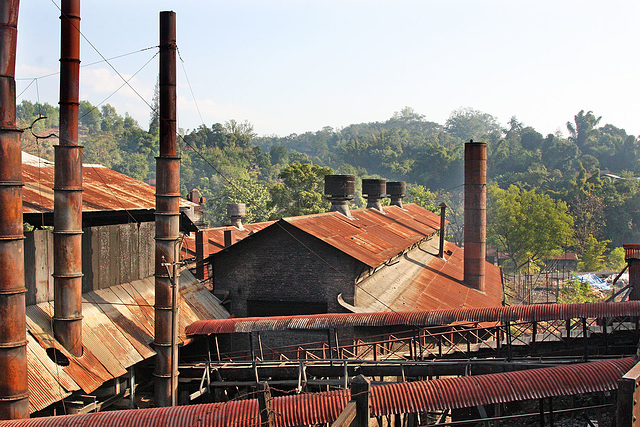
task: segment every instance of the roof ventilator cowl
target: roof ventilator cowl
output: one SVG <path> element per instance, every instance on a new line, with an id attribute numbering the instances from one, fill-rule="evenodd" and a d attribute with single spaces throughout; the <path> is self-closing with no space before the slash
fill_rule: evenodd
<path id="1" fill-rule="evenodd" d="M 243 230 L 242 219 L 246 214 L 246 207 L 245 203 L 227 203 L 227 214 L 231 221 L 231 225 L 235 227 L 239 230 Z"/>
<path id="2" fill-rule="evenodd" d="M 388 195 L 390 199 L 390 205 L 395 206 L 399 206 L 397 207 L 403 208 L 402 200 L 406 194 L 406 181 L 395 181 L 393 182 L 387 182 L 386 187 Z"/>
<path id="3" fill-rule="evenodd" d="M 381 201 L 382 198 L 386 197 L 387 187 L 386 179 L 362 179 L 362 191 L 363 195 L 367 200 L 367 208 L 372 208 L 377 210 L 383 212 Z"/>
<path id="4" fill-rule="evenodd" d="M 330 212 L 334 211 L 339 212 L 351 219 L 353 218 L 350 213 L 349 203 L 355 196 L 355 175 L 325 175 L 325 193 L 331 203 Z"/>

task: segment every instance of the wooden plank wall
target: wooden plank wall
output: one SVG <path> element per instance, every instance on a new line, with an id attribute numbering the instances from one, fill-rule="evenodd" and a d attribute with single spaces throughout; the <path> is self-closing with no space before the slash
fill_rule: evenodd
<path id="1" fill-rule="evenodd" d="M 85 228 L 82 238 L 83 278 L 83 293 L 97 290 L 151 276 L 154 272 L 155 240 L 155 222 L 147 222 L 93 227 Z M 53 235 L 51 230 L 35 230 L 25 233 L 25 282 L 27 289 L 27 305 L 53 300 Z"/>

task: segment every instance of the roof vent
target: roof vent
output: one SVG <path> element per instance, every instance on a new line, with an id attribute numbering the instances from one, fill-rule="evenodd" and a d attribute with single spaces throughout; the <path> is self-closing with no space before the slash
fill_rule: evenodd
<path id="1" fill-rule="evenodd" d="M 388 195 L 391 199 L 390 204 L 403 208 L 402 200 L 406 194 L 406 181 L 396 181 L 394 182 L 387 182 L 387 191 Z"/>
<path id="2" fill-rule="evenodd" d="M 246 205 L 243 203 L 227 203 L 227 214 L 231 221 L 231 225 L 235 227 L 240 230 L 243 230 L 242 219 L 246 213 Z"/>
<path id="3" fill-rule="evenodd" d="M 334 211 L 339 212 L 348 217 L 351 218 L 349 206 L 349 201 L 353 199 L 355 195 L 355 175 L 325 175 L 325 193 L 331 203 L 330 211 Z"/>
<path id="4" fill-rule="evenodd" d="M 386 197 L 386 179 L 362 179 L 362 191 L 363 195 L 367 200 L 367 208 L 373 208 L 378 210 L 382 212 L 381 198 Z"/>

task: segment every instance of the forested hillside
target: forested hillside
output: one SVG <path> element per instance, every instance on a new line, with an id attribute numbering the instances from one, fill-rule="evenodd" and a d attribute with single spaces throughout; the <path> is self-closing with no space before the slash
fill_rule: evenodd
<path id="1" fill-rule="evenodd" d="M 611 124 L 604 124 L 592 111 L 580 111 L 572 118 L 559 118 L 559 123 L 566 121 L 567 138 L 560 134 L 543 135 L 514 117 L 504 126 L 491 115 L 471 109 L 455 110 L 444 124 L 434 123 L 407 107 L 384 122 L 353 124 L 342 129 L 325 128 L 298 135 L 257 137 L 250 123 L 231 120 L 180 132 L 182 193 L 196 186 L 207 199 L 208 220 L 214 225 L 225 222 L 224 209 L 228 201 L 248 202 L 249 222 L 322 211 L 328 207 L 322 193 L 323 176 L 328 173 L 350 173 L 362 178 L 375 177 L 408 181 L 408 199 L 434 209 L 442 200 L 448 204 L 449 237 L 459 243 L 462 239 L 462 191 L 463 143 L 471 139 L 488 142 L 489 201 L 489 242 L 512 259 L 512 265 L 520 268 L 526 263 L 538 263 L 552 255 L 567 251 L 579 252 L 584 270 L 602 268 L 606 261 L 614 269 L 620 261 L 620 250 L 611 251 L 623 244 L 637 242 L 640 237 L 640 198 L 638 176 L 640 171 L 638 138 Z M 144 128 L 127 114 L 121 115 L 107 103 L 99 108 L 82 101 L 80 108 L 81 142 L 84 146 L 84 161 L 99 163 L 141 180 L 154 179 L 158 134 L 157 118 L 151 117 L 149 126 Z M 55 138 L 41 139 L 34 137 L 57 133 L 57 107 L 23 101 L 17 109 L 20 125 L 27 129 L 40 115 L 48 118 L 36 121 L 32 132 L 25 132 L 23 138 L 24 150 L 52 160 Z"/>

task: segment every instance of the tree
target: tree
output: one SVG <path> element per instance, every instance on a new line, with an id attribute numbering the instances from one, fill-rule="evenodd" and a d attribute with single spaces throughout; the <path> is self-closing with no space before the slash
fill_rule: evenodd
<path id="1" fill-rule="evenodd" d="M 570 279 L 565 282 L 560 290 L 560 295 L 558 299 L 558 303 L 563 304 L 576 304 L 600 301 L 597 297 L 593 295 L 593 290 L 589 284 L 585 282 L 581 282 L 576 279 Z"/>
<path id="2" fill-rule="evenodd" d="M 445 123 L 445 127 L 449 133 L 465 141 L 472 139 L 478 140 L 490 135 L 500 135 L 502 130 L 495 117 L 489 114 L 470 108 L 462 108 L 453 111 Z"/>
<path id="3" fill-rule="evenodd" d="M 574 123 L 567 122 L 567 128 L 570 135 L 569 140 L 573 142 L 582 150 L 590 138 L 594 136 L 597 132 L 596 127 L 601 119 L 601 117 L 596 118 L 592 111 L 588 111 L 586 115 L 583 109 L 578 114 L 574 116 Z"/>
<path id="4" fill-rule="evenodd" d="M 584 250 L 579 259 L 578 268 L 579 271 L 598 271 L 604 268 L 605 262 L 605 258 L 604 254 L 607 244 L 611 241 L 607 240 L 599 242 L 593 235 L 589 235 L 586 241 Z"/>
<path id="5" fill-rule="evenodd" d="M 431 211 L 436 212 L 436 195 L 424 186 L 422 185 L 408 184 L 406 190 L 406 195 L 404 199 L 405 203 L 414 203 L 422 207 Z"/>
<path id="6" fill-rule="evenodd" d="M 620 271 L 625 268 L 627 263 L 625 260 L 625 251 L 623 247 L 616 247 L 610 251 L 606 258 L 606 267 L 614 271 Z"/>
<path id="7" fill-rule="evenodd" d="M 274 208 L 270 206 L 271 202 L 270 194 L 266 183 L 250 179 L 238 179 L 227 183 L 215 195 L 215 197 L 208 198 L 207 204 L 210 208 L 211 216 L 210 214 L 211 221 L 217 224 L 228 224 L 229 220 L 227 216 L 226 208 L 228 203 L 246 203 L 246 214 L 243 220 L 246 223 L 263 222 L 274 218 L 276 212 Z"/>
<path id="8" fill-rule="evenodd" d="M 304 163 L 293 163 L 283 169 L 279 175 L 283 182 L 274 184 L 270 189 L 272 200 L 272 206 L 276 208 L 280 216 L 295 216 L 323 212 L 329 210 L 329 204 L 324 197 L 324 176 L 334 172 L 332 168 Z"/>
<path id="9" fill-rule="evenodd" d="M 563 201 L 554 201 L 550 196 L 543 194 L 537 194 L 535 190 L 525 191 L 514 185 L 505 190 L 494 185 L 489 187 L 488 221 L 487 233 L 489 242 L 495 245 L 499 251 L 506 253 L 512 262 L 515 271 L 519 271 L 529 262 L 539 263 L 544 259 L 561 253 L 563 246 L 573 239 L 573 219 L 568 213 L 568 206 Z"/>

